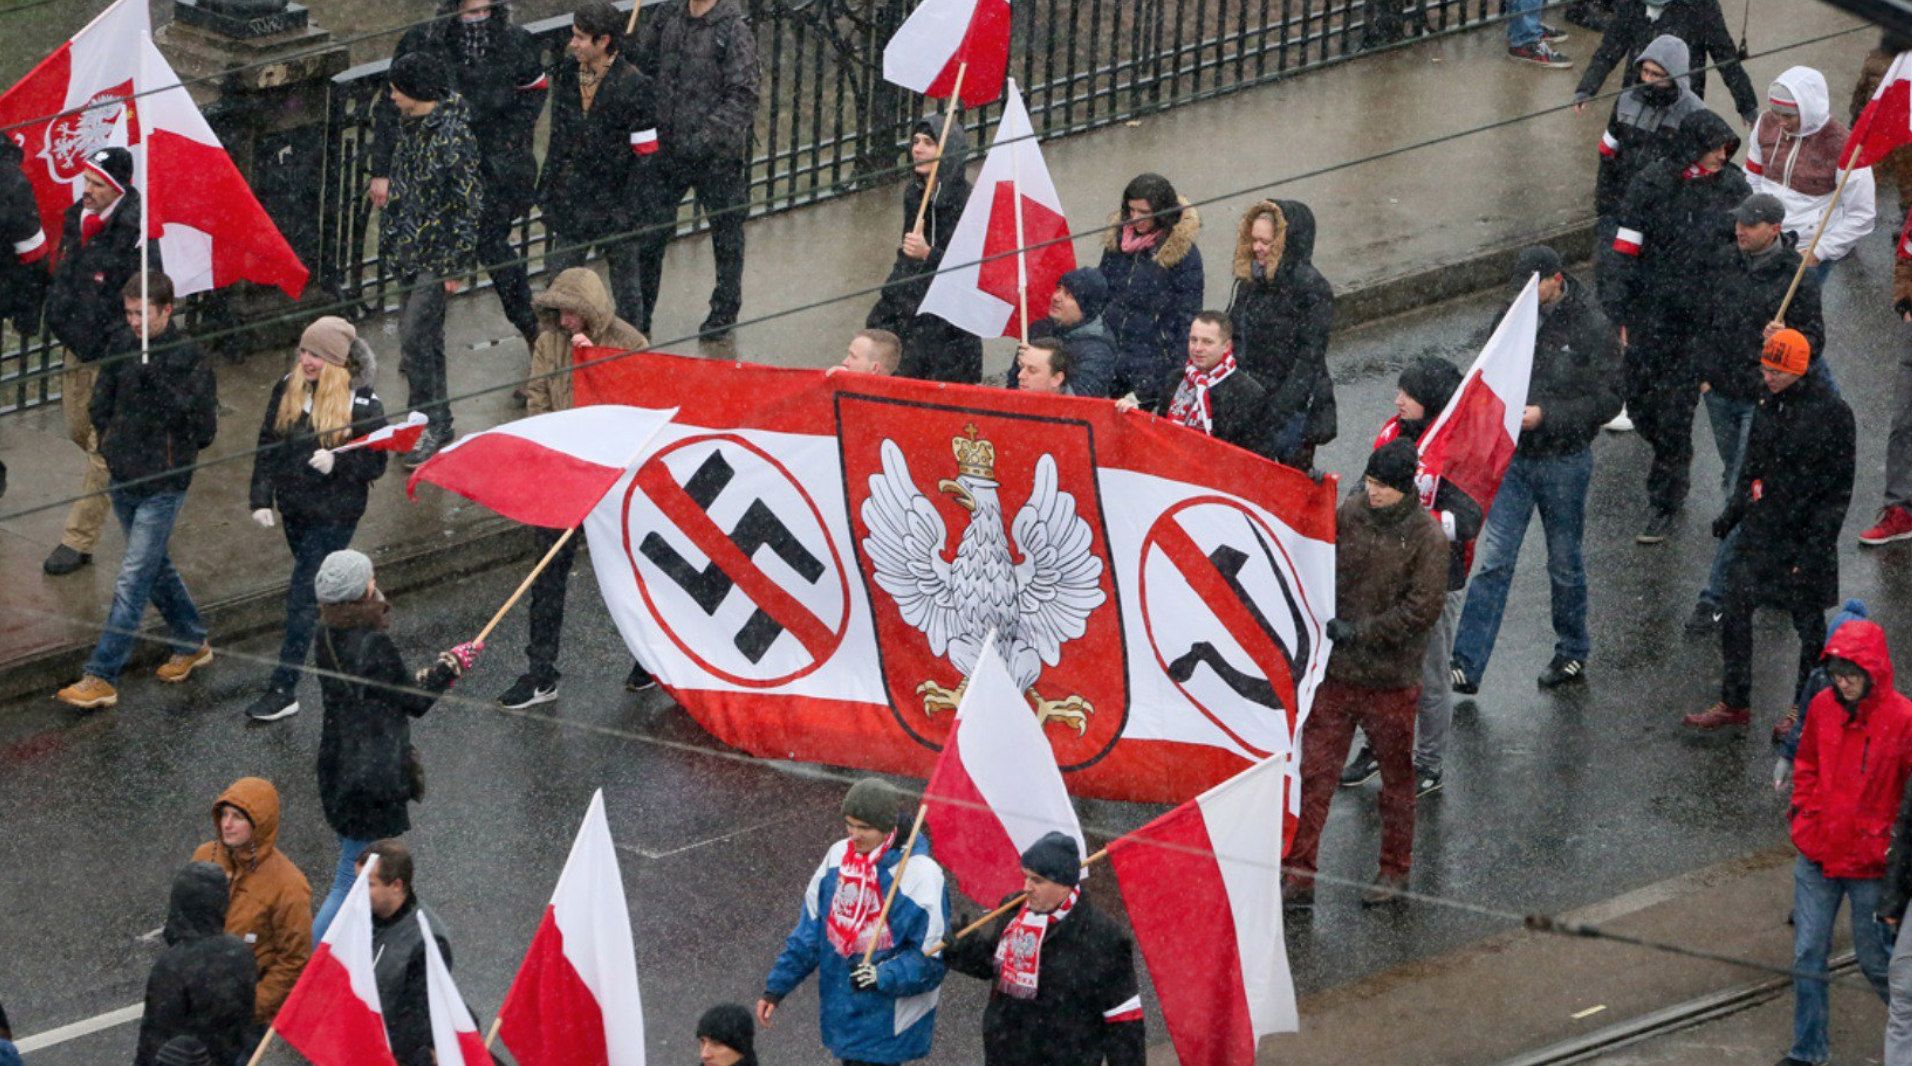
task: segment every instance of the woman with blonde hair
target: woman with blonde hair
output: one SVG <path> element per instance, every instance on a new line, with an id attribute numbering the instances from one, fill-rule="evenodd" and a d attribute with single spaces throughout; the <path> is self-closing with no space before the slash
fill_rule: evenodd
<path id="1" fill-rule="evenodd" d="M 262 422 L 249 493 L 253 519 L 264 528 L 273 527 L 275 505 L 294 561 L 286 602 L 286 626 L 278 664 L 265 691 L 245 712 L 254 721 L 273 721 L 298 712 L 296 688 L 319 618 L 313 582 L 322 561 L 331 553 L 347 548 L 366 507 L 369 484 L 385 473 L 386 453 L 363 448 L 336 454 L 333 448 L 386 425 L 384 410 L 374 388 L 376 358 L 348 321 L 331 315 L 317 319 L 303 332 L 294 368 L 273 388 Z"/>

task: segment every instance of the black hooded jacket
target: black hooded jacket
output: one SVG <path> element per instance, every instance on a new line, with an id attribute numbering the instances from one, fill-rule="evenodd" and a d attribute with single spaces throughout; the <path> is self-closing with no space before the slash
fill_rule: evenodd
<path id="1" fill-rule="evenodd" d="M 1597 94 L 1615 66 L 1624 65 L 1623 86 L 1630 86 L 1638 80 L 1637 65 L 1641 52 L 1657 37 L 1666 33 L 1685 41 L 1689 50 L 1693 93 L 1703 99 L 1707 83 L 1705 67 L 1717 65 L 1732 97 L 1736 114 L 1744 116 L 1758 113 L 1760 100 L 1738 59 L 1738 50 L 1727 27 L 1719 0 L 1670 0 L 1657 20 L 1648 18 L 1644 0 L 1615 0 L 1613 14 L 1601 42 L 1590 59 L 1575 94 L 1589 97 Z"/>
<path id="2" fill-rule="evenodd" d="M 179 1036 L 194 1036 L 204 1044 L 214 1062 L 223 1064 L 237 1061 L 246 1053 L 258 975 L 253 953 L 241 939 L 224 932 L 229 890 L 225 873 L 210 862 L 189 863 L 175 876 L 164 934 L 167 947 L 154 964 L 148 978 L 134 1066 L 153 1066 L 165 1042 Z"/>
<path id="3" fill-rule="evenodd" d="M 13 320 L 22 334 L 36 334 L 50 278 L 51 251 L 31 185 L 22 168 L 24 150 L 8 137 L 0 137 L 0 322 Z"/>
<path id="4" fill-rule="evenodd" d="M 1681 121 L 1678 154 L 1656 161 L 1632 180 L 1615 219 L 1619 230 L 1611 247 L 1601 250 L 1599 289 L 1601 305 L 1610 320 L 1626 328 L 1653 321 L 1683 321 L 1694 328 L 1703 325 L 1711 311 L 1713 279 L 1732 266 L 1737 249 L 1732 211 L 1751 194 L 1745 175 L 1730 157 L 1739 150 L 1740 139 L 1724 119 L 1710 111 L 1698 111 Z M 1715 173 L 1702 172 L 1695 161 L 1723 143 L 1731 146 L 1726 163 Z"/>
<path id="5" fill-rule="evenodd" d="M 929 208 L 924 214 L 923 237 L 930 246 L 927 258 L 918 261 L 905 255 L 899 245 L 886 285 L 866 319 L 866 328 L 889 330 L 900 337 L 904 346 L 897 376 L 958 383 L 977 383 L 981 377 L 982 339 L 936 316 L 917 312 L 944 257 L 949 241 L 972 190 L 965 171 L 968 155 L 968 137 L 960 120 L 951 123 Z M 926 176 L 912 173 L 904 192 L 902 234 L 910 233 L 925 192 Z M 941 135 L 943 117 L 933 113 L 919 121 L 910 132 L 935 138 Z"/>
<path id="6" fill-rule="evenodd" d="M 392 60 L 421 51 L 438 59 L 449 74 L 451 89 L 464 98 L 469 108 L 469 126 L 478 143 L 487 208 L 507 210 L 509 218 L 519 216 L 530 206 L 537 173 L 533 150 L 533 133 L 546 98 L 547 83 L 540 46 L 526 29 L 511 24 L 508 3 L 495 2 L 482 22 L 468 25 L 456 16 L 457 0 L 439 4 L 439 19 L 413 27 L 399 41 Z M 399 115 L 389 97 L 382 93 L 374 109 L 374 139 L 370 157 L 374 177 L 389 177 Z"/>
<path id="7" fill-rule="evenodd" d="M 1852 494 L 1856 460 L 1855 421 L 1851 409 L 1822 377 L 1810 374 L 1779 393 L 1767 393 L 1756 408 L 1738 479 L 1715 532 L 1737 526 L 1741 533 L 1728 583 L 1746 589 L 1755 603 L 1790 609 L 1820 610 L 1838 603 L 1838 542 Z"/>
<path id="8" fill-rule="evenodd" d="M 1777 246 L 1761 257 L 1750 257 L 1736 248 L 1724 267 L 1707 284 L 1711 302 L 1711 326 L 1697 335 L 1700 379 L 1725 396 L 1742 401 L 1756 401 L 1766 394 L 1759 371 L 1765 329 L 1790 289 L 1801 262 L 1794 234 L 1781 232 Z M 1825 355 L 1826 334 L 1819 283 L 1809 273 L 1802 276 L 1784 317 L 1785 325 L 1807 336 L 1815 362 Z"/>
<path id="9" fill-rule="evenodd" d="M 85 362 L 94 362 L 106 355 L 113 331 L 125 320 L 120 291 L 140 270 L 142 203 L 137 189 L 128 189 L 115 204 L 100 231 L 82 244 L 83 207 L 78 201 L 67 209 L 46 305 L 46 324 L 57 339 Z M 149 251 L 149 268 L 154 271 L 164 270 L 157 242 Z"/>
<path id="10" fill-rule="evenodd" d="M 1234 351 L 1239 365 L 1253 375 L 1267 392 L 1267 426 L 1276 432 L 1292 415 L 1306 411 L 1308 416 L 1305 444 L 1326 444 L 1337 436 L 1337 416 L 1332 380 L 1325 363 L 1333 317 L 1334 288 L 1312 264 L 1316 235 L 1316 222 L 1311 210 L 1298 200 L 1269 201 L 1281 215 L 1278 260 L 1271 276 L 1257 277 L 1249 243 L 1249 222 L 1245 217 L 1234 258 L 1234 283 L 1227 311 L 1233 325 Z"/>

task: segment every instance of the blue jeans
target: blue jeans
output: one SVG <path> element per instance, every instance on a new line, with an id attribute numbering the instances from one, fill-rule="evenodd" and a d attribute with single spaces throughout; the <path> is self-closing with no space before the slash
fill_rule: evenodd
<path id="1" fill-rule="evenodd" d="M 293 567 L 286 599 L 286 628 L 277 665 L 270 680 L 270 688 L 288 694 L 294 692 L 316 631 L 318 611 L 314 581 L 319 568 L 326 556 L 349 546 L 355 527 L 350 525 L 309 525 L 287 520 L 282 525 L 293 559 Z"/>
<path id="2" fill-rule="evenodd" d="M 148 602 L 157 608 L 170 629 L 174 650 L 181 654 L 193 652 L 205 643 L 207 632 L 195 603 L 168 556 L 169 539 L 186 494 L 182 491 L 141 494 L 115 489 L 111 494 L 111 506 L 125 534 L 126 546 L 104 632 L 84 667 L 84 673 L 116 684 L 132 650 Z"/>
<path id="3" fill-rule="evenodd" d="M 1889 1002 L 1888 969 L 1891 950 L 1887 944 L 1885 930 L 1874 916 L 1882 892 L 1882 880 L 1828 878 L 1818 864 L 1801 855 L 1795 862 L 1793 919 L 1795 927 L 1794 970 L 1820 973 L 1827 969 L 1833 928 L 1842 897 L 1850 898 L 1850 920 L 1858 964 L 1882 1000 Z M 1789 1056 L 1806 1062 L 1823 1063 L 1829 1059 L 1827 981 L 1795 977 L 1794 1042 Z"/>
<path id="4" fill-rule="evenodd" d="M 1507 7 L 1509 18 L 1507 25 L 1507 38 L 1510 49 L 1531 46 L 1541 39 L 1543 33 L 1540 12 L 1543 5 L 1542 0 L 1509 0 Z"/>
<path id="5" fill-rule="evenodd" d="M 1453 661 L 1471 683 L 1479 684 L 1496 642 L 1509 589 L 1532 514 L 1538 509 L 1545 534 L 1556 656 L 1585 662 L 1591 650 L 1586 619 L 1588 596 L 1582 549 L 1586 504 L 1592 469 L 1590 448 L 1566 455 L 1541 458 L 1513 457 L 1491 508 L 1480 540 L 1479 563 L 1471 582 L 1454 640 Z"/>
<path id="6" fill-rule="evenodd" d="M 1720 395 L 1717 390 L 1709 390 L 1703 397 L 1718 453 L 1723 467 L 1722 490 L 1730 496 L 1736 484 L 1756 405 L 1753 401 L 1735 399 Z M 1726 577 L 1736 552 L 1739 532 L 1736 528 L 1718 545 L 1705 589 L 1699 594 L 1698 602 L 1717 611 L 1724 602 Z"/>
<path id="7" fill-rule="evenodd" d="M 358 856 L 375 841 L 340 836 L 340 856 L 333 882 L 314 919 L 312 938 L 314 946 L 321 940 L 356 879 L 356 865 Z"/>

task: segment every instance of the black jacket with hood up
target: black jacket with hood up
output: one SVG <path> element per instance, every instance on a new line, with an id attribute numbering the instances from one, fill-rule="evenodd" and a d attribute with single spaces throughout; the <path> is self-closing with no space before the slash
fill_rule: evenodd
<path id="1" fill-rule="evenodd" d="M 1575 93 L 1579 98 L 1597 95 L 1614 67 L 1624 65 L 1623 85 L 1630 86 L 1637 81 L 1637 63 L 1642 52 L 1656 37 L 1671 34 L 1688 45 L 1690 66 L 1700 68 L 1717 65 L 1732 97 L 1736 114 L 1743 117 L 1757 114 L 1760 100 L 1738 59 L 1738 50 L 1727 26 L 1719 0 L 1670 0 L 1657 19 L 1649 18 L 1644 0 L 1616 0 L 1611 19 L 1599 46 L 1594 51 Z M 1704 68 L 1692 75 L 1691 89 L 1703 100 L 1708 80 Z"/>
<path id="2" fill-rule="evenodd" d="M 1243 218 L 1233 259 L 1234 283 L 1227 311 L 1233 326 L 1233 344 L 1237 362 L 1257 379 L 1267 393 L 1267 429 L 1275 433 L 1292 415 L 1306 411 L 1308 418 L 1304 444 L 1319 445 L 1332 441 L 1337 434 L 1337 416 L 1332 379 L 1325 364 L 1333 316 L 1334 289 L 1312 263 L 1317 227 L 1311 210 L 1299 201 L 1277 200 L 1260 203 Z M 1276 266 L 1271 276 L 1256 277 L 1249 232 L 1255 212 L 1270 206 L 1277 212 Z"/>
<path id="3" fill-rule="evenodd" d="M 1608 319 L 1631 330 L 1651 322 L 1680 322 L 1692 329 L 1702 328 L 1711 310 L 1711 281 L 1731 266 L 1737 251 L 1733 210 L 1751 194 L 1745 175 L 1732 158 L 1742 142 L 1724 119 L 1710 111 L 1698 111 L 1681 121 L 1677 154 L 1656 161 L 1632 180 L 1615 219 L 1618 229 L 1613 246 L 1600 250 L 1599 295 Z M 1718 172 L 1702 172 L 1696 161 L 1721 144 L 1731 144 L 1727 159 Z"/>
<path id="4" fill-rule="evenodd" d="M 388 453 L 364 447 L 336 455 L 331 474 L 323 474 L 309 466 L 310 457 L 323 446 L 311 430 L 309 412 L 282 435 L 277 426 L 279 407 L 293 377 L 290 373 L 276 383 L 265 406 L 249 490 L 249 505 L 254 511 L 276 506 L 285 522 L 303 525 L 356 525 L 366 510 L 369 486 L 386 472 Z M 388 420 L 373 385 L 377 375 L 375 355 L 362 339 L 354 339 L 350 350 L 356 366 L 350 382 L 354 391 L 347 437 L 359 437 L 384 427 Z"/>
<path id="5" fill-rule="evenodd" d="M 886 285 L 866 319 L 866 328 L 889 330 L 901 337 L 903 348 L 897 376 L 945 382 L 975 384 L 981 380 L 982 339 L 936 315 L 918 314 L 918 309 L 943 259 L 950 239 L 972 190 L 965 171 L 969 141 L 960 121 L 951 123 L 930 205 L 924 216 L 923 236 L 931 248 L 924 260 L 911 259 L 898 248 Z M 902 234 L 910 233 L 925 192 L 925 176 L 912 173 L 904 192 Z M 914 126 L 911 134 L 926 133 L 933 139 L 941 134 L 943 116 L 931 113 Z"/>
<path id="6" fill-rule="evenodd" d="M 192 1036 L 204 1043 L 214 1063 L 236 1063 L 247 1051 L 258 975 L 253 953 L 242 940 L 225 932 L 228 891 L 226 874 L 211 862 L 188 863 L 174 878 L 164 936 L 167 946 L 149 973 L 134 1066 L 154 1066 L 162 1046 L 176 1036 Z"/>
<path id="7" fill-rule="evenodd" d="M 1706 108 L 1704 102 L 1692 92 L 1688 45 L 1678 37 L 1663 33 L 1647 45 L 1634 60 L 1636 82 L 1616 99 L 1600 144 L 1595 193 L 1595 211 L 1603 219 L 1617 211 L 1633 177 L 1657 160 L 1675 151 L 1679 126 L 1686 116 Z M 1673 77 L 1670 91 L 1637 83 L 1637 65 L 1650 59 Z M 1670 100 L 1657 99 L 1663 92 Z"/>

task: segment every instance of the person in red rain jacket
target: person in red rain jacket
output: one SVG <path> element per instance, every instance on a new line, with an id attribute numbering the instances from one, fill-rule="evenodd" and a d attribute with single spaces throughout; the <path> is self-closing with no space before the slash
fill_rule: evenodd
<path id="1" fill-rule="evenodd" d="M 1888 996 L 1887 973 L 1890 952 L 1884 925 L 1876 919 L 1884 883 L 1888 843 L 1912 765 L 1912 701 L 1896 691 L 1884 632 L 1872 621 L 1856 620 L 1845 623 L 1826 645 L 1824 665 L 1834 684 L 1811 701 L 1796 762 L 1790 836 L 1800 853 L 1795 866 L 1795 972 L 1823 973 L 1826 969 L 1833 928 L 1842 897 L 1850 896 L 1854 944 L 1860 967 L 1883 1001 Z M 1795 978 L 1794 1046 L 1780 1065 L 1824 1063 L 1828 1059 L 1828 985 L 1823 979 Z"/>

